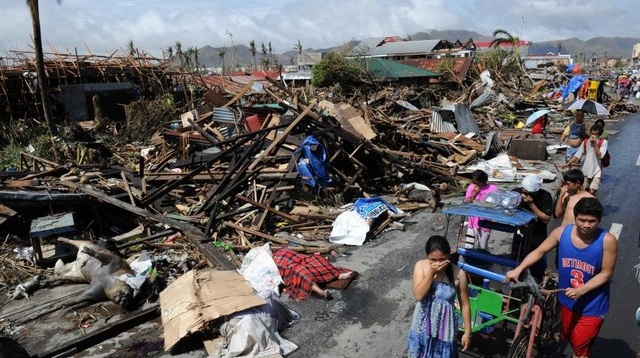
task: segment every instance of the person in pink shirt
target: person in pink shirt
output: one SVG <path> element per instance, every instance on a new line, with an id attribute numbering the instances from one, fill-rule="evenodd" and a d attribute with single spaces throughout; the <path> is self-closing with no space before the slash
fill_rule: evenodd
<path id="1" fill-rule="evenodd" d="M 488 184 L 488 174 L 482 170 L 475 170 L 472 174 L 472 182 L 467 188 L 464 200 L 465 203 L 470 203 L 474 201 L 484 201 L 490 192 L 497 190 L 497 187 L 491 184 Z M 466 244 L 467 248 L 472 248 L 470 237 L 473 237 L 473 248 L 477 248 L 487 250 L 489 237 L 490 237 L 490 229 L 482 228 L 479 227 L 479 217 L 468 217 L 467 239 Z"/>

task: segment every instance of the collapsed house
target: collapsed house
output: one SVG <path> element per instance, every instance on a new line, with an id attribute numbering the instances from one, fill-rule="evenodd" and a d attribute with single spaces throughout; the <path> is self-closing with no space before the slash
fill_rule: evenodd
<path id="1" fill-rule="evenodd" d="M 499 168 L 492 172 L 491 180 L 516 180 L 529 173 L 541 173 L 534 162 L 545 158 L 545 147 L 531 164 L 506 153 L 515 141 L 528 139 L 528 133 L 513 126 L 538 107 L 562 107 L 542 99 L 524 100 L 534 87 L 519 87 L 513 82 L 501 82 L 502 89 L 493 83 L 506 80 L 485 75 L 462 91 L 450 91 L 438 98 L 433 96 L 433 72 L 376 61 L 365 66 L 377 72 L 381 81 L 363 97 L 342 98 L 329 89 L 311 93 L 289 87 L 269 77 L 233 76 L 185 76 L 142 61 L 92 57 L 93 61 L 50 62 L 49 71 L 65 79 L 64 92 L 78 94 L 64 99 L 66 115 L 81 121 L 97 117 L 95 109 L 113 106 L 101 99 L 98 107 L 86 101 L 102 91 L 102 87 L 81 81 L 90 74 L 115 78 L 142 76 L 144 80 L 131 79 L 131 87 L 121 87 L 117 80 L 104 90 L 130 93 L 129 102 L 117 102 L 124 111 L 124 119 L 99 124 L 83 122 L 61 146 L 68 152 L 64 160 L 57 161 L 22 152 L 18 166 L 2 173 L 0 225 L 13 249 L 4 255 L 3 282 L 14 298 L 41 297 L 46 289 L 50 301 L 15 300 L 4 306 L 0 316 L 5 329 L 24 339 L 27 346 L 43 357 L 81 350 L 132 325 L 159 317 L 162 301 L 176 303 L 175 297 L 189 290 L 191 302 L 203 309 L 196 317 L 189 317 L 197 329 L 165 326 L 166 349 L 171 349 L 182 339 L 213 324 L 211 334 L 220 332 L 222 319 L 265 304 L 269 297 L 257 297 L 234 271 L 241 268 L 250 250 L 269 245 L 270 249 L 286 248 L 305 254 L 329 254 L 345 244 L 337 236 L 353 238 L 349 245 L 359 245 L 389 228 L 402 230 L 402 215 L 421 209 L 438 210 L 440 196 L 456 195 L 470 180 L 465 176 L 477 161 L 498 159 Z M 101 314 L 115 319 L 107 325 L 95 324 L 97 312 L 88 310 L 67 332 L 42 336 L 37 344 L 29 333 L 35 321 L 59 311 L 69 293 L 43 284 L 58 259 L 75 260 L 79 254 L 59 242 L 60 238 L 100 242 L 126 258 L 148 257 L 141 277 L 147 284 L 132 310 L 112 305 Z M 191 97 L 179 113 L 167 113 L 165 99 L 149 94 L 135 99 L 134 84 L 153 93 L 156 85 Z M 238 282 L 224 289 L 242 304 L 232 310 L 210 295 L 209 285 L 222 286 L 224 282 Z M 359 230 L 334 233 L 339 216 L 351 212 Z M 30 90 L 4 94 L 7 103 L 21 103 Z M 17 66 L 4 83 L 26 86 Z M 123 134 L 150 133 L 149 137 L 125 143 L 117 141 Z M 558 111 L 557 120 L 548 129 L 559 132 L 568 118 Z M 30 115 L 26 106 L 12 109 L 11 118 Z M 361 202 L 373 203 L 366 212 L 356 210 Z M 72 318 L 50 318 L 50 326 Z M 88 332 L 85 337 L 77 337 L 77 326 Z M 85 286 L 69 289 L 76 296 Z M 471 66 L 463 65 L 457 71 L 468 72 Z"/>

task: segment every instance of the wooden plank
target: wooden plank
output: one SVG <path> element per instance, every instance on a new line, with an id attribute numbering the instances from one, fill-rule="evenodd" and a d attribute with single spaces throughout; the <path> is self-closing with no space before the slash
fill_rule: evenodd
<path id="1" fill-rule="evenodd" d="M 80 186 L 75 183 L 66 181 L 59 182 L 63 185 L 82 192 L 97 199 L 102 202 L 108 203 L 135 214 L 175 228 L 184 233 L 185 238 L 195 246 L 207 259 L 211 265 L 229 269 L 235 270 L 236 266 L 222 253 L 213 246 L 204 246 L 201 242 L 207 239 L 204 233 L 192 225 L 169 218 L 159 214 L 154 214 L 146 210 L 111 197 L 101 192 L 85 186 Z"/>
<path id="2" fill-rule="evenodd" d="M 292 121 L 270 144 L 254 161 L 247 169 L 251 170 L 256 167 L 262 160 L 266 156 L 270 156 L 272 151 L 283 142 L 289 134 L 312 109 L 316 102 L 314 99 L 302 112 L 299 116 Z"/>
<path id="3" fill-rule="evenodd" d="M 249 81 L 245 87 L 239 92 L 230 100 L 224 105 L 221 107 L 227 107 L 231 105 L 241 98 L 244 94 L 250 90 L 254 83 L 253 81 Z"/>
<path id="4" fill-rule="evenodd" d="M 234 196 L 240 200 L 241 200 L 268 211 L 273 213 L 286 219 L 294 222 L 298 222 L 299 220 L 296 216 L 290 215 L 281 211 L 277 210 L 266 205 L 262 203 L 260 203 L 249 198 L 238 194 L 238 195 Z"/>
<path id="5" fill-rule="evenodd" d="M 279 237 L 278 237 L 263 233 L 259 231 L 244 227 L 228 221 L 223 224 L 230 228 L 248 233 L 255 236 L 287 246 L 290 242 Z"/>

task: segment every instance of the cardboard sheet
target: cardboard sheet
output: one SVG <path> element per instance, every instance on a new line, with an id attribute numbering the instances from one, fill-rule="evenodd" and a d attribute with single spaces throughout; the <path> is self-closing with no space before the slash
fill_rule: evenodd
<path id="1" fill-rule="evenodd" d="M 207 323 L 224 316 L 266 303 L 266 301 L 256 295 L 248 282 L 239 274 L 235 271 L 220 271 L 212 269 L 198 271 L 189 271 L 175 281 L 160 293 L 161 317 L 164 330 L 164 345 L 166 352 L 183 338 L 204 328 Z"/>

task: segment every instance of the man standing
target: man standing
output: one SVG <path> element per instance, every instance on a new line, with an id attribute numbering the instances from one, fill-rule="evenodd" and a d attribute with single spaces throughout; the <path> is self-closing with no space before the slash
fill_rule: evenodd
<path id="1" fill-rule="evenodd" d="M 590 131 L 591 136 L 583 141 L 581 146 L 579 146 L 577 151 L 571 159 L 566 163 L 559 166 L 562 167 L 568 167 L 584 158 L 582 162 L 581 169 L 586 179 L 584 184 L 584 188 L 588 188 L 589 193 L 594 195 L 599 188 L 602 175 L 602 158 L 606 155 L 608 148 L 608 141 L 605 139 L 599 139 L 603 131 L 602 127 L 598 125 L 594 125 Z"/>
<path id="2" fill-rule="evenodd" d="M 602 217 L 602 206 L 596 198 L 582 198 L 575 204 L 574 211 L 575 223 L 556 228 L 543 243 L 526 257 L 518 267 L 506 273 L 504 282 L 518 281 L 523 271 L 557 246 L 559 255 L 558 286 L 562 291 L 558 293 L 558 299 L 561 306 L 560 316 L 562 324 L 561 338 L 569 341 L 574 352 L 574 358 L 589 357 L 591 347 L 609 310 L 610 292 L 609 286 L 615 267 L 618 249 L 616 238 L 605 230 L 598 227 Z"/>
<path id="3" fill-rule="evenodd" d="M 520 188 L 513 189 L 513 191 L 518 192 L 522 195 L 522 200 L 518 208 L 530 211 L 535 214 L 536 219 L 529 224 L 530 225 L 525 232 L 524 243 L 520 243 L 514 237 L 511 258 L 521 258 L 535 249 L 547 238 L 547 225 L 553 212 L 553 199 L 550 193 L 542 188 L 542 178 L 535 174 L 531 174 L 524 177 Z M 540 281 L 543 279 L 547 264 L 545 255 L 538 261 L 531 266 L 530 270 L 533 277 Z"/>
<path id="4" fill-rule="evenodd" d="M 563 217 L 562 226 L 575 223 L 573 209 L 578 200 L 584 197 L 595 197 L 587 191 L 583 189 L 584 175 L 580 169 L 571 169 L 563 174 L 563 181 L 554 210 L 555 217 Z"/>

